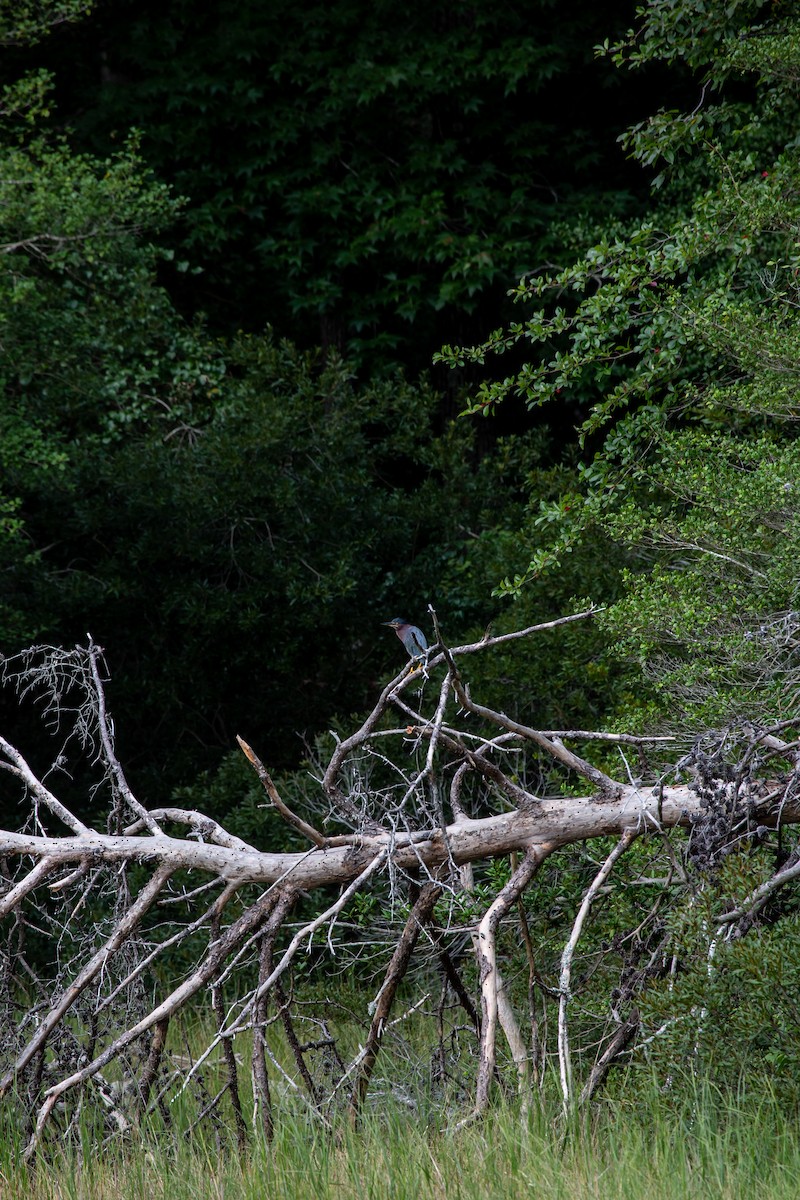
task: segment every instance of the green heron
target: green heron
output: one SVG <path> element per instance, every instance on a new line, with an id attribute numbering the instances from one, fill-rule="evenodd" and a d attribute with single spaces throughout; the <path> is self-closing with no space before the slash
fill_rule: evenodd
<path id="1" fill-rule="evenodd" d="M 425 636 L 420 629 L 401 618 L 397 617 L 383 624 L 394 629 L 405 648 L 411 659 L 416 660 L 424 657 L 428 649 L 428 644 Z"/>

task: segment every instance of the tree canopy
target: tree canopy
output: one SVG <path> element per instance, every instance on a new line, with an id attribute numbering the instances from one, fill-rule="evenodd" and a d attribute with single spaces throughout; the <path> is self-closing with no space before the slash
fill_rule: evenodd
<path id="1" fill-rule="evenodd" d="M 479 328 L 503 302 L 509 282 L 560 254 L 554 224 L 601 200 L 605 211 L 625 210 L 639 181 L 612 142 L 638 108 L 645 115 L 644 89 L 622 88 L 611 64 L 593 59 L 592 43 L 623 24 L 618 5 L 582 3 L 567 10 L 541 0 L 523 10 L 509 3 L 480 6 L 361 4 L 222 3 L 212 5 L 129 3 L 109 5 L 52 47 L 49 57 L 59 80 L 59 101 L 87 146 L 103 154 L 132 124 L 143 128 L 146 160 L 185 200 L 181 225 L 170 236 L 181 238 L 181 256 L 203 267 L 203 275 L 176 291 L 185 306 L 201 307 L 229 327 L 258 331 L 266 320 L 306 348 L 320 342 L 375 370 L 388 362 L 425 370 L 441 340 Z"/>
<path id="2" fill-rule="evenodd" d="M 601 48 L 623 65 L 681 57 L 703 74 L 696 108 L 690 113 L 658 113 L 625 138 L 637 160 L 656 170 L 653 211 L 642 221 L 613 227 L 567 269 L 522 281 L 514 296 L 530 312 L 473 348 L 443 352 L 447 362 L 483 361 L 522 345 L 529 349 L 525 365 L 502 380 L 484 383 L 469 410 L 488 413 L 514 395 L 532 408 L 572 400 L 583 413 L 579 434 L 584 451 L 579 488 L 541 505 L 532 522 L 552 530 L 552 539 L 501 588 L 510 594 L 563 561 L 563 555 L 600 530 L 638 555 L 625 576 L 625 595 L 605 618 L 622 654 L 638 661 L 674 718 L 676 710 L 713 726 L 744 715 L 783 719 L 793 690 L 797 536 L 797 312 L 798 160 L 796 144 L 798 28 L 779 13 L 763 26 L 752 23 L 762 4 L 731 6 L 697 32 L 698 5 L 648 6 L 641 29 L 617 46 Z M 728 96 L 731 80 L 744 75 L 754 83 L 751 97 Z"/>
<path id="3" fill-rule="evenodd" d="M 349 915 L 341 935 L 356 990 L 372 975 L 371 940 L 378 929 L 384 982 L 362 1022 L 366 1039 L 328 1094 L 352 1077 L 351 1112 L 358 1114 L 397 991 L 424 930 L 431 940 L 414 982 L 441 988 L 435 1051 L 450 1066 L 474 1033 L 474 1116 L 484 1113 L 498 1072 L 545 1090 L 552 1059 L 567 1112 L 609 1083 L 611 1062 L 645 1063 L 670 1091 L 676 1056 L 730 1089 L 764 1050 L 775 1078 L 796 1095 L 797 1039 L 764 1015 L 788 1012 L 796 979 L 798 849 L 786 847 L 798 776 L 798 400 L 800 23 L 789 3 L 648 0 L 630 32 L 609 33 L 602 5 L 569 17 L 542 2 L 538 28 L 516 9 L 369 8 L 351 1 L 335 8 L 110 6 L 73 28 L 81 3 L 56 8 L 59 32 L 33 52 L 25 44 L 45 35 L 40 8 L 24 6 L 2 34 L 23 77 L 4 93 L 0 149 L 3 234 L 0 264 L 0 635 L 11 694 L 3 736 L 0 910 L 13 922 L 0 999 L 16 1022 L 0 1093 L 25 1076 L 20 1119 L 33 1148 L 59 1103 L 120 1057 L 144 1111 L 166 1048 L 165 1022 L 208 983 L 226 1080 L 209 1112 L 228 1096 L 241 1145 L 242 1109 L 222 994 L 236 968 L 247 982 L 240 1021 L 267 1028 L 267 997 L 305 938 Z M 577 91 L 596 39 L 598 80 L 674 77 L 658 111 L 611 127 L 644 180 L 634 204 L 597 145 L 609 109 Z M 405 652 L 381 623 L 398 614 L 425 625 L 432 653 L 383 681 Z M 314 1114 L 325 1113 L 305 1055 L 337 1038 L 302 1045 L 276 986 L 287 1041 Z M 220 886 L 200 917 L 170 927 L 148 913 Z M 163 952 L 166 1010 L 143 995 L 139 978 Z M 253 1039 L 255 1107 L 269 1103 L 266 1039 Z M 41 1023 L 25 1005 L 29 979 L 58 986 Z M 115 988 L 131 989 L 142 1016 L 111 1027 Z M 436 366 L 456 370 L 453 388 L 416 370 L 445 335 Z M 72 919 L 90 900 L 100 914 L 92 946 Z M 236 734 L 257 776 L 248 786 L 230 754 Z M 45 753 L 40 710 L 61 729 L 62 748 Z M 124 944 L 136 961 L 112 977 L 105 964 Z M 280 937 L 292 905 L 302 913 L 301 932 Z M 81 1028 L 83 1067 L 62 1032 Z M 528 1008 L 529 1044 L 513 1013 Z M 495 1054 L 502 1025 L 510 1058 Z"/>
<path id="4" fill-rule="evenodd" d="M 336 215 L 320 181 L 329 186 L 330 131 L 347 109 L 355 150 L 393 196 L 396 171 L 376 128 L 391 115 L 410 176 L 387 209 L 397 214 L 422 184 L 452 199 L 449 181 L 499 179 L 498 209 L 486 191 L 480 228 L 476 210 L 453 228 L 488 264 L 506 210 L 517 231 L 479 286 L 523 268 L 515 256 L 531 221 L 544 237 L 552 210 L 506 195 L 507 175 L 486 160 L 487 139 L 523 139 L 524 127 L 491 99 L 499 87 L 515 104 L 551 72 L 573 71 L 577 28 L 568 23 L 558 49 L 539 30 L 536 55 L 528 35 L 513 58 L 485 51 L 499 16 L 445 23 L 445 41 L 420 36 L 433 16 L 422 9 L 401 38 L 381 25 L 386 57 L 410 59 L 396 86 L 376 66 L 362 106 L 352 92 L 359 70 L 341 47 L 355 29 L 366 44 L 377 16 L 359 33 L 358 7 L 319 15 L 320 40 L 313 55 L 297 59 L 297 42 L 275 34 L 280 10 L 203 15 L 175 75 L 170 37 L 151 35 L 152 22 L 185 23 L 188 15 L 115 6 L 27 51 L 58 70 L 29 72 L 6 94 L 4 156 L 2 488 L 4 553 L 0 625 L 7 650 L 34 639 L 73 641 L 89 630 L 115 652 L 115 706 L 134 755 L 162 775 L 157 734 L 165 711 L 182 712 L 177 754 L 170 734 L 171 783 L 189 784 L 194 769 L 212 767 L 244 717 L 272 723 L 276 761 L 297 761 L 302 739 L 367 702 L 377 669 L 392 655 L 378 623 L 399 610 L 415 611 L 446 592 L 450 619 L 483 627 L 497 611 L 490 583 L 512 565 L 516 535 L 529 487 L 555 494 L 561 451 L 544 429 L 500 441 L 451 418 L 452 404 L 427 383 L 402 378 L 383 355 L 379 382 L 357 378 L 333 348 L 295 350 L 283 335 L 295 327 L 284 287 L 325 290 L 318 259 L 281 260 L 269 287 L 281 325 L 231 337 L 181 310 L 207 277 L 198 267 L 216 244 L 225 260 L 244 227 L 221 202 L 232 163 L 253 158 L 252 137 L 283 147 L 270 172 L 263 160 L 251 185 L 290 207 L 287 169 L 295 151 L 308 163 L 294 183 L 334 258 L 365 220 L 367 197 L 344 171 L 343 213 Z M 62 128 L 64 105 L 76 98 L 75 64 L 82 64 L 82 88 L 112 22 L 128 22 L 112 53 L 140 62 L 133 79 L 105 85 L 94 107 L 75 114 L 78 130 Z M 265 44 L 252 67 L 263 75 L 264 55 L 277 56 L 261 95 L 240 98 L 244 143 L 223 139 L 231 158 L 216 176 L 205 160 L 206 147 L 240 90 L 240 71 L 249 35 Z M 380 235 L 397 259 L 398 288 L 415 287 L 400 258 L 421 253 L 424 228 L 399 217 L 416 250 L 390 222 Z M 346 302 L 367 306 L 386 333 L 383 267 L 374 266 Z M 176 110 L 169 137 L 186 140 L 169 173 L 158 151 L 168 67 Z M 481 119 L 483 134 L 463 128 L 463 156 L 435 148 L 445 133 L 426 113 L 440 106 L 448 121 Z M 99 157 L 88 149 L 88 131 L 124 121 L 135 96 L 142 130 L 127 137 L 124 123 Z M 582 132 L 551 107 L 547 138 L 569 128 L 571 162 L 583 137 L 588 159 L 597 152 L 596 133 Z M 597 574 L 587 558 L 546 602 L 550 613 Z M 247 325 L 247 287 L 241 261 L 232 295 Z M 219 56 L 210 33 L 220 21 L 238 53 Z M 36 40 L 44 28 L 19 22 L 9 41 Z M 199 238 L 202 212 L 213 212 L 217 241 Z M 182 201 L 149 168 L 153 163 L 190 195 Z M 198 56 L 214 54 L 219 80 L 197 71 Z M 532 679 L 541 694 L 551 667 L 531 662 Z M 278 133 L 295 113 L 297 151 Z M 314 98 L 323 75 L 330 94 L 321 109 Z M 474 102 L 455 101 L 469 82 L 476 90 Z M 269 218 L 287 247 L 294 233 Z M 433 68 L 449 54 L 455 75 Z M 538 66 L 521 74 L 524 49 Z M 560 664 L 566 690 L 575 692 L 567 666 Z"/>

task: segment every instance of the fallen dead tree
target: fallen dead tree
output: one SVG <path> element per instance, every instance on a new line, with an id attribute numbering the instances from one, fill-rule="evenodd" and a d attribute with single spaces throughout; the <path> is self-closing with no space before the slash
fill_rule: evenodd
<path id="1" fill-rule="evenodd" d="M 681 868 L 666 836 L 674 827 L 697 828 L 699 845 L 712 816 L 717 839 L 731 844 L 799 819 L 793 743 L 781 740 L 783 728 L 746 730 L 738 772 L 697 750 L 682 757 L 683 778 L 616 779 L 571 747 L 616 744 L 639 752 L 671 740 L 597 731 L 533 729 L 472 699 L 466 675 L 470 656 L 592 616 L 591 610 L 504 636 L 450 648 L 441 636 L 422 665 L 410 664 L 384 687 L 370 715 L 350 737 L 338 740 L 318 782 L 327 810 L 324 824 L 289 810 L 255 750 L 240 738 L 240 746 L 264 785 L 266 799 L 308 848 L 289 854 L 251 845 L 199 811 L 147 807 L 131 790 L 117 756 L 104 690 L 105 668 L 100 647 L 32 651 L 4 665 L 8 682 L 39 697 L 50 720 L 70 718 L 70 737 L 99 769 L 104 788 L 90 806 L 103 814 L 103 828 L 73 813 L 14 745 L 0 737 L 2 779 L 24 806 L 23 828 L 0 830 L 4 1034 L 0 1099 L 25 1124 L 26 1154 L 32 1155 L 52 1124 L 62 1131 L 88 1110 L 99 1110 L 101 1133 L 130 1133 L 147 1111 L 169 1116 L 169 1102 L 179 1091 L 195 1096 L 198 1117 L 219 1120 L 224 1099 L 240 1144 L 247 1138 L 248 1115 L 270 1136 L 277 1114 L 275 1087 L 325 1123 L 337 1104 L 356 1118 L 365 1102 L 400 987 L 420 949 L 443 990 L 436 1016 L 444 1059 L 444 996 L 450 996 L 475 1037 L 472 1101 L 458 1119 L 471 1121 L 485 1110 L 497 1077 L 498 1031 L 510 1050 L 523 1098 L 542 1071 L 541 1040 L 532 999 L 540 980 L 522 901 L 545 860 L 561 847 L 600 838 L 614 839 L 583 896 L 561 954 L 557 989 L 557 1056 L 564 1107 L 588 1100 L 637 1033 L 634 992 L 613 1007 L 613 1023 L 577 1096 L 569 1038 L 573 958 L 594 901 L 607 890 L 617 863 L 641 836 L 654 839 L 679 874 Z M 383 887 L 394 919 L 384 920 L 382 981 L 369 1008 L 363 1043 L 345 1055 L 320 1012 L 306 1019 L 293 973 L 314 943 L 333 948 L 334 931 L 357 899 Z M 530 1034 L 524 1034 L 498 955 L 498 932 L 517 913 L 529 969 Z M 209 996 L 216 1029 L 201 1054 L 168 1052 L 168 1032 L 177 1013 Z M 774 892 L 800 872 L 793 859 L 719 917 L 715 936 L 738 936 Z M 540 794 L 524 784 L 519 754 L 531 748 L 561 775 L 561 794 Z M 511 861 L 492 894 L 474 885 L 474 868 L 496 858 Z M 277 1023 L 290 1054 L 288 1067 L 276 1054 L 265 1031 Z M 324 1086 L 308 1063 L 322 1053 L 326 1065 Z M 474 991 L 463 962 L 471 943 Z M 310 1020 L 317 1035 L 300 1037 L 300 1025 Z M 577 778 L 585 782 L 585 795 L 568 794 Z"/>

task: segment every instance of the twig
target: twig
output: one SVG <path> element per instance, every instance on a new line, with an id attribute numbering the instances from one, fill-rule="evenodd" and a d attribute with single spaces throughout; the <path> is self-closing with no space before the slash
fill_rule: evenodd
<path id="1" fill-rule="evenodd" d="M 19 751 L 4 738 L 0 736 L 0 749 L 13 765 L 0 762 L 0 768 L 5 770 L 21 779 L 39 802 L 43 803 L 48 809 L 76 834 L 83 835 L 91 832 L 89 828 L 69 811 L 45 786 L 35 775 Z"/>
<path id="2" fill-rule="evenodd" d="M 327 839 L 312 826 L 290 810 L 281 798 L 266 768 L 252 749 L 238 734 L 236 739 L 242 751 L 255 770 L 273 805 L 287 823 L 300 832 L 317 847 L 323 847 L 327 845 Z"/>
<path id="3" fill-rule="evenodd" d="M 13 1066 L 0 1081 L 0 1097 L 4 1096 L 18 1075 L 44 1045 L 53 1030 L 90 982 L 105 966 L 108 960 L 123 944 L 138 925 L 144 915 L 154 903 L 172 872 L 171 867 L 161 863 L 149 881 L 142 889 L 134 902 L 119 921 L 111 935 L 77 975 L 71 985 L 62 992 L 38 1027 L 36 1032 L 18 1056 Z"/>
<path id="4" fill-rule="evenodd" d="M 147 1060 L 144 1067 L 138 1083 L 139 1099 L 139 1109 L 142 1115 L 146 1112 L 152 1085 L 156 1078 L 166 1042 L 169 1025 L 168 1017 L 155 1025 Z"/>
<path id="5" fill-rule="evenodd" d="M 131 811 L 143 821 L 150 832 L 159 835 L 161 831 L 157 822 L 133 795 L 121 766 L 115 754 L 112 734 L 107 715 L 104 689 L 100 674 L 98 660 L 102 652 L 89 635 L 88 644 L 88 651 L 91 673 L 95 688 L 97 707 L 97 722 L 106 761 L 118 789 Z"/>
<path id="6" fill-rule="evenodd" d="M 735 908 L 723 914 L 718 915 L 715 919 L 718 925 L 730 924 L 748 915 L 752 916 L 763 908 L 770 897 L 780 888 L 790 881 L 800 877 L 800 860 L 782 869 L 754 890 Z"/>
<path id="7" fill-rule="evenodd" d="M 449 652 L 454 656 L 464 655 L 478 652 L 489 649 L 501 644 L 527 637 L 533 634 L 560 627 L 578 621 L 590 618 L 603 612 L 603 606 L 591 606 L 589 609 L 550 621 L 538 623 L 521 630 L 493 637 L 484 635 L 478 642 L 452 647 Z M 438 660 L 434 658 L 431 665 Z"/>
<path id="8" fill-rule="evenodd" d="M 246 1147 L 247 1133 L 242 1108 L 238 1079 L 238 1070 L 235 1055 L 231 1041 L 227 1039 L 222 1042 L 222 1051 L 226 1069 L 228 1089 L 234 1114 L 234 1121 L 239 1152 L 243 1153 Z M 223 1027 L 225 1019 L 222 985 L 219 978 L 212 984 L 211 991 L 212 1009 L 216 1017 L 218 1030 Z M 220 921 L 219 914 L 215 913 L 211 927 L 212 939 L 218 941 L 220 934 Z"/>
<path id="9" fill-rule="evenodd" d="M 613 1063 L 628 1046 L 639 1028 L 640 1021 L 639 1010 L 634 1005 L 627 1020 L 622 1023 L 611 1038 L 606 1048 L 591 1070 L 589 1077 L 580 1095 L 579 1104 L 582 1106 L 588 1102 L 603 1083 Z"/>
<path id="10" fill-rule="evenodd" d="M 19 881 L 0 899 L 0 918 L 4 917 L 27 895 L 32 891 L 50 874 L 59 866 L 58 858 L 44 857 Z"/>

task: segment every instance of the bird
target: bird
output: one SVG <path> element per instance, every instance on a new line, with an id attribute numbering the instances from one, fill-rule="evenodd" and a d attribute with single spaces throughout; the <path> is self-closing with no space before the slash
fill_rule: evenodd
<path id="1" fill-rule="evenodd" d="M 418 627 L 399 617 L 396 617 L 382 624 L 394 629 L 412 660 L 422 659 L 427 653 L 428 645 L 426 637 Z"/>

